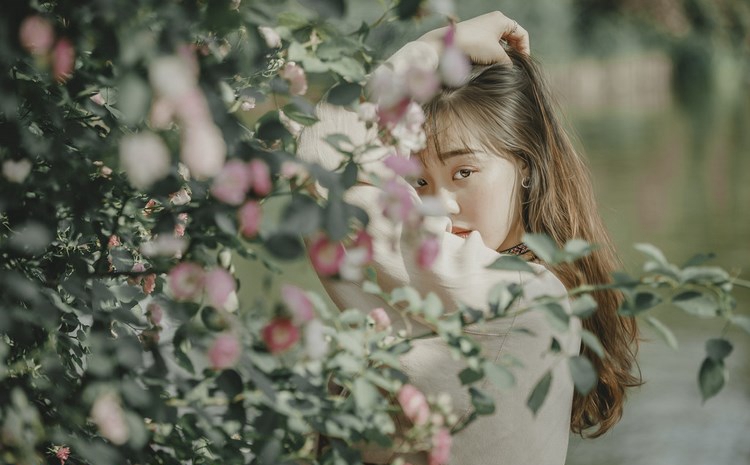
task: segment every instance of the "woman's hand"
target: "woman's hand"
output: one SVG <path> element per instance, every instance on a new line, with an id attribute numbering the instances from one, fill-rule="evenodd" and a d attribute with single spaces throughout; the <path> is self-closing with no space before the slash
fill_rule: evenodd
<path id="1" fill-rule="evenodd" d="M 496 11 L 457 23 L 454 40 L 457 46 L 470 57 L 471 61 L 477 64 L 510 63 L 510 59 L 499 41 L 504 40 L 512 47 L 522 53 L 530 54 L 529 33 L 515 21 L 507 17 L 499 11 Z M 438 50 L 442 48 L 443 38 L 449 27 L 444 27 L 428 32 L 417 40 L 428 42 Z"/>

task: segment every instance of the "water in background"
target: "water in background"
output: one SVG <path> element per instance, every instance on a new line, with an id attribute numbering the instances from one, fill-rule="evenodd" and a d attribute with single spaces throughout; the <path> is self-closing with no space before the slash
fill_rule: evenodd
<path id="1" fill-rule="evenodd" d="M 554 87 L 588 157 L 601 211 L 628 269 L 636 271 L 642 262 L 640 254 L 631 247 L 634 242 L 649 242 L 661 248 L 672 262 L 680 264 L 699 252 L 716 252 L 715 264 L 737 272 L 746 280 L 750 275 L 750 100 L 742 88 L 739 70 L 729 61 L 716 65 L 713 87 L 674 93 L 670 59 L 665 55 L 650 55 L 582 63 L 549 72 Z M 679 352 L 671 349 L 646 327 L 639 358 L 645 386 L 634 389 L 626 405 L 622 421 L 604 437 L 588 441 L 572 436 L 567 465 L 622 464 L 694 464 L 719 465 L 750 464 L 750 335 L 734 328 L 727 333 L 735 348 L 727 363 L 730 374 L 725 390 L 702 405 L 697 382 L 698 369 L 705 354 L 705 340 L 721 335 L 723 325 L 690 317 L 673 308 L 657 309 L 655 315 L 672 328 L 680 344 Z M 738 312 L 749 314 L 750 290 L 738 289 Z"/>

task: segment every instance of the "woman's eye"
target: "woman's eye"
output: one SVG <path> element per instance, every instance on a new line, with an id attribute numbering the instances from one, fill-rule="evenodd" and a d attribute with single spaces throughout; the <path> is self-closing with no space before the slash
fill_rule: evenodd
<path id="1" fill-rule="evenodd" d="M 427 185 L 427 181 L 426 180 L 422 178 L 418 178 L 415 182 L 415 186 L 419 188 L 419 187 L 423 187 Z"/>
<path id="2" fill-rule="evenodd" d="M 454 175 L 454 179 L 459 180 L 457 179 L 462 179 L 467 178 L 472 174 L 472 170 L 468 169 L 459 169 Z"/>

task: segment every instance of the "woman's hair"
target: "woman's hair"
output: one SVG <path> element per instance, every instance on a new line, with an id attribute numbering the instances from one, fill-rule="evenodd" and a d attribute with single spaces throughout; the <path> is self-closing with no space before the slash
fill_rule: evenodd
<path id="1" fill-rule="evenodd" d="M 470 136 L 492 151 L 513 161 L 519 166 L 526 164 L 529 187 L 521 189 L 522 218 L 525 232 L 548 234 L 560 247 L 573 238 L 583 239 L 598 246 L 592 254 L 573 263 L 550 267 L 568 289 L 584 284 L 604 284 L 610 282 L 610 274 L 621 266 L 611 240 L 598 213 L 588 168 L 573 146 L 554 110 L 550 95 L 538 68 L 529 56 L 508 50 L 513 65 L 501 64 L 475 67 L 466 84 L 457 88 L 445 88 L 425 106 L 428 147 L 440 155 L 441 141 Z M 620 316 L 617 312 L 623 296 L 618 290 L 606 289 L 593 293 L 599 309 L 583 321 L 583 327 L 597 335 L 604 347 L 607 356 L 601 360 L 587 345 L 580 351 L 591 360 L 598 372 L 598 385 L 585 396 L 575 393 L 570 430 L 583 436 L 596 437 L 605 433 L 621 418 L 626 388 L 642 384 L 641 376 L 632 373 L 636 360 L 638 330 L 634 319 Z M 583 433 L 592 426 L 599 429 Z"/>

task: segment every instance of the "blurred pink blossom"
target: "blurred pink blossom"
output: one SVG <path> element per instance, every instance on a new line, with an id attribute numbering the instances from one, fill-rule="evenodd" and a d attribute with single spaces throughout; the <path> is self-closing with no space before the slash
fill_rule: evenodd
<path id="1" fill-rule="evenodd" d="M 92 102 L 98 105 L 102 106 L 106 104 L 106 102 L 104 98 L 99 91 L 97 93 L 89 97 Z"/>
<path id="2" fill-rule="evenodd" d="M 432 439 L 432 448 L 429 454 L 429 465 L 447 465 L 450 459 L 451 448 L 452 444 L 452 438 L 448 429 L 442 426 L 433 436 Z"/>
<path id="3" fill-rule="evenodd" d="M 60 461 L 61 465 L 64 465 L 65 463 L 68 459 L 70 455 L 70 448 L 65 446 L 59 446 L 57 447 L 56 448 L 55 455 Z"/>
<path id="4" fill-rule="evenodd" d="M 277 31 L 272 28 L 265 26 L 259 26 L 258 30 L 261 36 L 264 40 L 266 44 L 269 48 L 278 48 L 282 46 L 282 41 L 280 36 Z"/>
<path id="5" fill-rule="evenodd" d="M 172 123 L 175 116 L 175 107 L 167 98 L 157 97 L 152 100 L 152 104 L 149 116 L 149 124 L 155 129 L 168 129 Z"/>
<path id="6" fill-rule="evenodd" d="M 365 122 L 376 122 L 378 119 L 378 105 L 374 103 L 368 102 L 360 103 L 357 109 L 357 113 L 360 119 Z"/>
<path id="7" fill-rule="evenodd" d="M 247 96 L 242 98 L 240 108 L 243 111 L 249 111 L 255 108 L 256 106 L 256 99 L 253 97 L 247 97 Z"/>
<path id="8" fill-rule="evenodd" d="M 226 146 L 221 131 L 212 123 L 201 124 L 184 131 L 182 139 L 181 159 L 188 167 L 193 178 L 200 180 L 211 178 L 219 174 L 223 168 L 226 157 Z"/>
<path id="9" fill-rule="evenodd" d="M 19 42 L 26 50 L 35 55 L 44 55 L 48 53 L 54 42 L 55 38 L 54 28 L 49 20 L 37 15 L 33 15 L 24 19 L 19 29 Z"/>
<path id="10" fill-rule="evenodd" d="M 444 37 L 444 46 L 438 69 L 440 75 L 444 84 L 450 87 L 458 87 L 464 84 L 468 78 L 471 68 L 471 62 L 464 52 L 459 49 L 454 43 L 455 33 L 455 25 L 451 25 Z"/>
<path id="11" fill-rule="evenodd" d="M 225 332 L 215 338 L 208 352 L 208 357 L 213 369 L 218 370 L 222 370 L 234 366 L 238 360 L 241 353 L 241 346 L 239 341 L 235 335 L 231 333 Z"/>
<path id="12" fill-rule="evenodd" d="M 189 245 L 185 239 L 177 237 L 165 235 L 158 235 L 153 239 L 141 244 L 140 251 L 145 257 L 163 256 L 180 258 Z"/>
<path id="13" fill-rule="evenodd" d="M 389 156 L 384 160 L 384 164 L 398 175 L 404 177 L 409 177 L 418 176 L 422 171 L 422 166 L 418 159 L 395 154 Z"/>
<path id="14" fill-rule="evenodd" d="M 416 64 L 409 68 L 405 75 L 406 85 L 408 94 L 412 99 L 421 104 L 425 103 L 431 99 L 437 93 L 440 88 L 440 79 L 435 70 L 427 67 Z"/>
<path id="15" fill-rule="evenodd" d="M 440 252 L 440 241 L 437 236 L 430 235 L 423 239 L 418 249 L 417 256 L 417 262 L 419 267 L 423 269 L 430 269 L 436 260 Z"/>
<path id="16" fill-rule="evenodd" d="M 313 319 L 315 315 L 312 302 L 303 289 L 289 284 L 284 284 L 281 289 L 281 296 L 284 303 L 293 316 L 293 320 L 295 324 L 299 324 L 307 322 Z"/>
<path id="17" fill-rule="evenodd" d="M 191 200 L 191 196 L 186 188 L 182 188 L 177 191 L 169 195 L 169 199 L 172 204 L 176 206 L 180 206 L 188 204 Z"/>
<path id="18" fill-rule="evenodd" d="M 145 294 L 148 295 L 152 294 L 155 288 L 156 282 L 156 274 L 151 273 L 146 275 L 143 279 L 142 287 Z"/>
<path id="19" fill-rule="evenodd" d="M 162 138 L 158 135 L 149 131 L 142 132 L 123 136 L 119 145 L 120 164 L 125 171 L 132 186 L 140 190 L 147 190 L 156 182 L 167 176 L 171 169 L 171 157 L 168 149 Z"/>
<path id="20" fill-rule="evenodd" d="M 379 66 L 372 74 L 367 84 L 367 88 L 370 96 L 370 100 L 378 105 L 381 110 L 390 109 L 397 106 L 404 100 L 409 100 L 408 91 L 403 77 L 387 66 Z"/>
<path id="21" fill-rule="evenodd" d="M 430 410 L 425 397 L 421 391 L 411 384 L 405 384 L 398 393 L 397 399 L 405 415 L 414 425 L 419 426 L 427 424 L 430 414 Z"/>
<path id="22" fill-rule="evenodd" d="M 260 196 L 266 196 L 272 191 L 272 181 L 269 166 L 265 161 L 255 158 L 248 163 L 247 168 L 251 182 L 252 188 L 255 193 Z"/>
<path id="23" fill-rule="evenodd" d="M 410 102 L 407 106 L 405 111 L 400 119 L 394 124 L 388 125 L 392 136 L 397 139 L 397 145 L 399 152 L 407 154 L 421 150 L 426 145 L 426 135 L 423 127 L 425 120 L 425 116 L 421 106 L 414 102 Z"/>
<path id="24" fill-rule="evenodd" d="M 268 348 L 271 353 L 276 354 L 283 352 L 289 349 L 298 341 L 300 336 L 299 329 L 294 325 L 290 319 L 284 318 L 275 318 L 268 323 L 264 328 L 262 332 L 262 337 Z"/>
<path id="25" fill-rule="evenodd" d="M 235 335 L 231 333 L 223 333 L 218 335 L 208 350 L 208 359 L 211 365 L 214 370 L 222 370 L 230 367 L 234 365 L 240 357 L 241 348 L 240 343 Z"/>
<path id="26" fill-rule="evenodd" d="M 307 79 L 304 70 L 299 65 L 294 62 L 287 62 L 278 75 L 289 83 L 289 93 L 293 95 L 303 95 L 307 92 L 308 86 Z"/>
<path id="27" fill-rule="evenodd" d="M 378 331 L 383 331 L 391 326 L 391 322 L 390 318 L 387 313 L 382 307 L 372 309 L 369 313 L 369 315 L 373 320 L 375 324 L 375 329 Z"/>
<path id="28" fill-rule="evenodd" d="M 74 69 L 75 61 L 75 51 L 73 46 L 67 38 L 60 38 L 57 42 L 54 48 L 52 58 L 52 67 L 55 80 L 62 83 L 69 79 Z"/>
<path id="29" fill-rule="evenodd" d="M 176 300 L 193 300 L 199 298 L 203 292 L 205 280 L 205 273 L 202 267 L 196 263 L 188 262 L 182 262 L 173 267 L 168 276 L 168 280 L 171 291 Z"/>
<path id="30" fill-rule="evenodd" d="M 163 310 L 160 305 L 155 302 L 150 302 L 146 308 L 146 314 L 147 318 L 152 325 L 156 326 L 160 325 L 163 318 Z"/>
<path id="31" fill-rule="evenodd" d="M 236 159 L 228 161 L 224 166 L 219 174 L 214 178 L 211 189 L 211 193 L 214 197 L 223 202 L 232 205 L 239 205 L 244 201 L 252 181 L 251 175 L 245 163 Z"/>
<path id="32" fill-rule="evenodd" d="M 252 238 L 257 234 L 260 228 L 262 213 L 261 205 L 255 201 L 251 200 L 246 202 L 238 210 L 239 225 L 240 233 L 247 238 Z"/>
<path id="33" fill-rule="evenodd" d="M 208 300 L 209 304 L 216 308 L 224 309 L 230 294 L 236 290 L 236 283 L 234 277 L 226 269 L 219 267 L 215 267 L 206 273 L 204 279 L 204 287 Z"/>
<path id="34" fill-rule="evenodd" d="M 402 222 L 410 220 L 415 209 L 415 203 L 411 191 L 407 185 L 394 179 L 390 179 L 386 182 L 379 199 L 385 216 L 389 219 L 396 222 Z"/>
<path id="35" fill-rule="evenodd" d="M 101 434 L 115 445 L 122 445 L 126 443 L 129 438 L 130 432 L 124 417 L 124 413 L 120 404 L 119 398 L 114 393 L 105 393 L 98 396 L 92 407 L 91 413 L 91 417 L 93 421 L 98 427 Z"/>
<path id="36" fill-rule="evenodd" d="M 177 221 L 175 222 L 174 231 L 174 236 L 179 238 L 184 236 L 186 230 L 186 226 L 188 221 L 188 214 L 184 212 L 177 215 Z"/>
<path id="37" fill-rule="evenodd" d="M 119 236 L 115 235 L 110 235 L 108 240 L 108 244 L 107 245 L 109 249 L 122 245 Z M 138 264 L 142 266 L 144 265 L 140 264 Z M 142 271 L 144 270 L 139 270 Z"/>
<path id="38" fill-rule="evenodd" d="M 313 241 L 310 247 L 309 252 L 312 264 L 317 273 L 323 276 L 332 276 L 338 273 L 344 259 L 345 251 L 343 244 L 337 241 L 330 241 L 326 236 L 321 234 L 318 238 Z"/>

